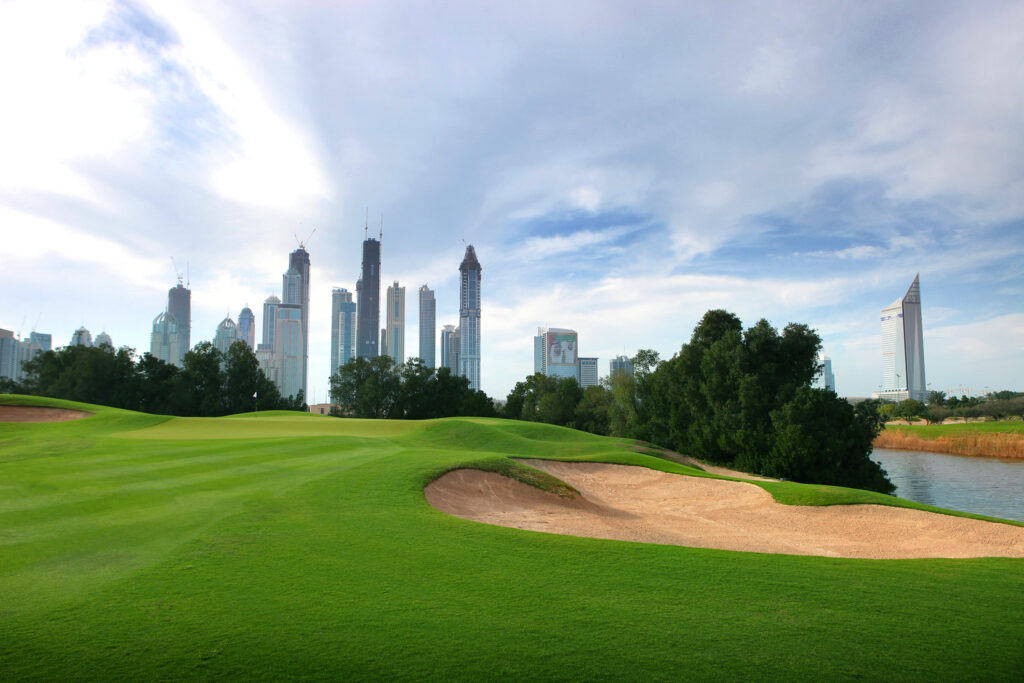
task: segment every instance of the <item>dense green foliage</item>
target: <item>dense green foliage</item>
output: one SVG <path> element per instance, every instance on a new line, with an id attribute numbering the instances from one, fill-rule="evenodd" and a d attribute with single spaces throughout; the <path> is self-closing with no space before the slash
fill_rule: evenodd
<path id="1" fill-rule="evenodd" d="M 763 319 L 744 332 L 740 320 L 728 311 L 709 310 L 679 353 L 663 362 L 654 351 L 641 350 L 633 361 L 634 376 L 619 374 L 602 387 L 589 387 L 583 393 L 572 379 L 559 380 L 536 374 L 517 384 L 506 400 L 505 417 L 573 427 L 596 433 L 637 438 L 705 460 L 730 465 L 746 471 L 809 482 L 856 487 L 889 493 L 895 489 L 881 468 L 870 459 L 872 442 L 882 425 L 876 410 L 857 409 L 831 391 L 809 388 L 820 369 L 817 360 L 821 338 L 805 325 L 790 324 L 780 333 Z"/>
<path id="2" fill-rule="evenodd" d="M 907 399 L 897 403 L 886 403 L 876 402 L 878 412 L 885 421 L 896 419 L 916 420 L 923 419 L 932 424 L 938 424 L 949 418 L 986 418 L 994 420 L 1015 419 L 1024 418 L 1024 393 L 1007 391 L 992 392 L 983 397 L 977 396 L 947 397 L 944 391 L 931 392 L 931 397 L 927 404 L 914 399 Z"/>
<path id="3" fill-rule="evenodd" d="M 306 410 L 303 394 L 285 399 L 259 368 L 255 355 L 244 341 L 236 341 L 224 355 L 209 342 L 201 342 L 185 354 L 183 368 L 164 362 L 147 353 L 136 362 L 133 349 L 125 347 L 115 350 L 108 345 L 96 347 L 69 346 L 40 354 L 23 365 L 28 377 L 20 384 L 7 383 L 5 391 L 85 402 L 157 414 L 184 416 L 218 416 L 251 410 Z"/>
<path id="4" fill-rule="evenodd" d="M 495 412 L 493 403 L 483 392 L 470 389 L 468 378 L 453 375 L 449 368 L 443 367 L 435 370 L 426 366 L 421 359 L 416 358 L 396 367 L 389 356 L 379 356 L 371 359 L 357 357 L 350 360 L 330 378 L 330 394 L 341 415 L 363 418 L 425 419 L 458 416 L 493 416 Z"/>
<path id="5" fill-rule="evenodd" d="M 1012 680 L 1022 669 L 1024 560 L 858 560 L 721 551 L 560 536 L 480 524 L 442 514 L 425 503 L 422 486 L 449 468 L 471 465 L 505 472 L 510 456 L 615 461 L 701 476 L 701 472 L 625 449 L 630 443 L 539 424 L 475 418 L 409 422 L 326 418 L 296 413 L 220 418 L 167 418 L 35 398 L 35 402 L 91 410 L 95 417 L 58 424 L 0 424 L 0 668 L 6 680 L 393 679 L 661 680 L 666 679 L 821 680 L 825 679 Z M 785 482 L 762 483 L 777 499 L 806 503 L 875 502 L 922 506 L 879 494 Z M 0 397 L 0 402 L 32 403 L 32 398 Z"/>

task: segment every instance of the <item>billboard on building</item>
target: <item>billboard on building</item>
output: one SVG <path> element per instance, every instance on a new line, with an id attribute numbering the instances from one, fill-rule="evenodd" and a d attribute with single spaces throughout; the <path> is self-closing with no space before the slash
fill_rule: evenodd
<path id="1" fill-rule="evenodd" d="M 548 356 L 547 360 L 549 366 L 558 365 L 575 365 L 577 361 L 578 345 L 577 333 L 573 331 L 552 331 L 547 333 Z"/>

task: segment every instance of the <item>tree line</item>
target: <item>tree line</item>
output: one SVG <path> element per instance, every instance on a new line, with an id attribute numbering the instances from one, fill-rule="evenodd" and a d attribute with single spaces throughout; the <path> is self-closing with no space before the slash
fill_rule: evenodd
<path id="1" fill-rule="evenodd" d="M 983 397 L 979 396 L 969 397 L 965 395 L 948 397 L 941 391 L 933 391 L 927 404 L 915 399 L 909 399 L 896 403 L 885 403 L 877 402 L 877 410 L 885 421 L 896 419 L 923 419 L 932 424 L 940 423 L 948 418 L 987 418 L 998 420 L 1009 418 L 1024 417 L 1024 393 L 1008 391 L 992 392 Z"/>
<path id="2" fill-rule="evenodd" d="M 737 316 L 721 309 L 707 312 L 679 353 L 663 362 L 655 351 L 641 350 L 634 360 L 634 375 L 616 374 L 603 386 L 593 386 L 581 391 L 574 379 L 556 379 L 537 374 L 519 382 L 508 396 L 504 412 L 505 417 L 558 424 L 603 434 L 642 440 L 712 462 L 755 473 L 800 481 L 857 487 L 890 493 L 895 489 L 879 465 L 870 459 L 873 441 L 883 424 L 874 406 L 854 407 L 831 391 L 809 386 L 820 370 L 817 358 L 822 344 L 818 334 L 803 324 L 789 324 L 780 332 L 763 319 L 745 331 Z"/>
<path id="3" fill-rule="evenodd" d="M 282 397 L 278 389 L 263 373 L 254 354 L 244 341 L 236 341 L 225 354 L 208 342 L 201 342 L 185 354 L 182 368 L 167 363 L 147 353 L 137 360 L 133 349 L 124 346 L 116 350 L 108 345 L 96 347 L 70 346 L 42 353 L 22 365 L 27 375 L 21 383 L 0 380 L 0 392 L 45 396 L 165 415 L 186 416 L 219 416 L 257 410 L 306 410 L 303 393 L 290 397 Z"/>
<path id="4" fill-rule="evenodd" d="M 435 369 L 429 367 L 418 357 L 397 366 L 389 356 L 384 355 L 369 359 L 361 357 L 351 359 L 330 378 L 330 393 L 333 405 L 331 414 L 363 418 L 422 419 L 458 416 L 493 416 L 497 414 L 492 400 L 483 392 L 471 389 L 468 378 L 455 375 L 446 367 Z"/>

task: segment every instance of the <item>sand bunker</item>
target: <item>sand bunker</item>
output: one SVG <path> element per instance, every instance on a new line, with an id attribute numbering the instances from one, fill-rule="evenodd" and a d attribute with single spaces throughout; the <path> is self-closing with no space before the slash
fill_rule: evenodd
<path id="1" fill-rule="evenodd" d="M 768 492 L 752 484 L 664 473 L 641 467 L 592 463 L 526 460 L 527 464 L 547 472 L 576 488 L 583 496 L 570 501 L 494 473 L 467 469 L 448 472 L 424 489 L 429 504 L 454 516 L 497 525 L 578 536 L 755 552 L 879 559 L 915 558 L 1024 557 L 1024 528 L 915 510 L 874 505 L 792 506 L 777 504 Z"/>
<path id="2" fill-rule="evenodd" d="M 92 415 L 92 413 L 74 410 L 46 407 L 10 405 L 0 405 L 0 422 L 59 422 L 80 419 Z"/>

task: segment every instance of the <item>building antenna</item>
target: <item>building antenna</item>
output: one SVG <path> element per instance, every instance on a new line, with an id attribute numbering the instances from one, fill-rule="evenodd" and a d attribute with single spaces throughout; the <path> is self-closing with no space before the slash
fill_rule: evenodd
<path id="1" fill-rule="evenodd" d="M 382 242 L 383 224 L 383 215 L 381 212 L 380 223 L 380 229 L 379 238 Z"/>
<path id="2" fill-rule="evenodd" d="M 189 261 L 186 261 L 186 288 L 190 288 L 190 266 Z"/>
<path id="3" fill-rule="evenodd" d="M 366 207 L 366 213 L 364 233 L 364 238 L 368 240 L 368 207 Z"/>

